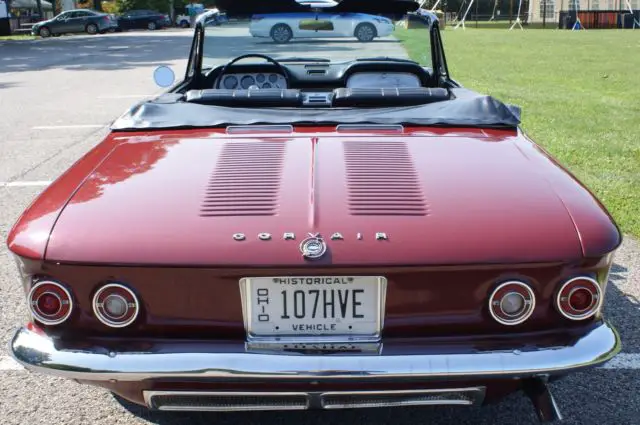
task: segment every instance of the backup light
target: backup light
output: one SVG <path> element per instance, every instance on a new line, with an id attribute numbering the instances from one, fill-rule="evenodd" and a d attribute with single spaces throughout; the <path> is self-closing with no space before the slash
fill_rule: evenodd
<path id="1" fill-rule="evenodd" d="M 593 278 L 587 277 L 576 277 L 569 280 L 563 284 L 557 295 L 556 302 L 556 306 L 559 312 L 565 317 L 571 320 L 584 320 L 590 318 L 596 314 L 601 307 L 603 302 L 602 291 L 599 284 Z"/>
<path id="2" fill-rule="evenodd" d="M 31 311 L 35 319 L 45 325 L 58 325 L 66 321 L 71 315 L 73 308 L 73 302 L 70 292 L 63 286 L 56 282 L 47 280 L 36 283 L 29 293 L 28 298 Z"/>
<path id="3" fill-rule="evenodd" d="M 130 289 L 123 285 L 116 283 L 110 283 L 100 288 L 95 294 L 93 298 L 93 309 L 98 320 L 109 327 L 120 328 L 126 327 L 135 321 L 139 312 L 139 303 L 137 297 Z"/>
<path id="4" fill-rule="evenodd" d="M 530 287 L 525 283 L 518 281 L 508 281 L 498 286 L 493 292 L 489 300 L 489 311 L 492 317 L 498 322 L 504 325 L 515 325 L 520 324 L 527 320 L 531 315 L 535 307 L 535 295 Z"/>

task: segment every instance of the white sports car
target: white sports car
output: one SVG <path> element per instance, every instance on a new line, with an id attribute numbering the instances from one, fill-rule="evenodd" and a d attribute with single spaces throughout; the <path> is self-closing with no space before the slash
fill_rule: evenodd
<path id="1" fill-rule="evenodd" d="M 338 3 L 332 0 L 296 0 L 297 3 L 302 5 L 309 6 L 312 8 L 319 8 L 334 7 L 338 5 Z"/>
<path id="2" fill-rule="evenodd" d="M 306 12 L 259 14 L 253 15 L 249 29 L 252 36 L 257 37 L 270 37 L 277 43 L 286 43 L 295 38 L 355 37 L 361 42 L 368 42 L 377 37 L 384 37 L 390 35 L 394 30 L 394 24 L 392 20 L 385 17 L 361 13 L 346 13 L 314 11 L 316 12 Z"/>

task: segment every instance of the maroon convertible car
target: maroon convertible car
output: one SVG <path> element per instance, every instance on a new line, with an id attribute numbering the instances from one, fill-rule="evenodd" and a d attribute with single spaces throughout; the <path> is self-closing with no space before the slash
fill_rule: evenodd
<path id="1" fill-rule="evenodd" d="M 8 236 L 8 245 L 17 262 L 31 316 L 10 342 L 14 358 L 28 369 L 106 388 L 124 399 L 158 410 L 209 410 L 330 409 L 385 406 L 446 405 L 480 406 L 520 390 L 529 397 L 542 421 L 561 418 L 547 384 L 572 372 L 603 364 L 621 351 L 618 333 L 601 315 L 608 274 L 622 237 L 608 213 L 587 188 L 521 131 L 518 108 L 462 87 L 449 74 L 437 21 L 421 27 L 396 18 L 400 4 L 409 15 L 418 3 L 345 0 L 321 12 L 327 21 L 315 27 L 316 35 L 282 44 L 250 36 L 247 10 L 230 10 L 237 0 L 227 5 L 227 16 L 241 16 L 226 27 L 214 25 L 215 16 L 206 13 L 198 17 L 185 77 L 157 98 L 138 103 L 112 123 L 110 134 L 49 186 L 21 216 Z M 361 12 L 381 21 L 395 18 L 393 35 L 362 42 L 355 38 L 323 38 L 322 29 L 340 25 L 340 17 Z M 286 25 L 307 25 L 313 10 L 289 0 L 258 3 L 255 12 Z M 400 40 L 424 48 L 409 58 Z"/>

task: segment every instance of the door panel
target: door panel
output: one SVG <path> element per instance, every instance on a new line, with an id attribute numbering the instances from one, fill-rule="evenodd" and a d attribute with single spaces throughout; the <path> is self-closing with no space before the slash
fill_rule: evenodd
<path id="1" fill-rule="evenodd" d="M 76 32 L 83 32 L 85 29 L 86 23 L 88 22 L 88 18 L 86 17 L 75 17 L 71 19 L 70 20 L 70 25 L 71 31 Z"/>
<path id="2" fill-rule="evenodd" d="M 352 14 L 344 13 L 337 14 L 331 14 L 330 18 L 333 24 L 334 28 L 334 36 L 352 36 L 355 27 L 354 22 L 354 18 Z"/>
<path id="3" fill-rule="evenodd" d="M 51 25 L 51 29 L 53 33 L 63 33 L 70 32 L 71 24 L 71 13 L 66 13 L 68 14 L 58 16 L 58 17 L 53 25 Z"/>

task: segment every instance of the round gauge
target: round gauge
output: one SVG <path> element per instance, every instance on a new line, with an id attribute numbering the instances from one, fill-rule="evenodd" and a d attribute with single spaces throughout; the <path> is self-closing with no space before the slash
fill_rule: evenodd
<path id="1" fill-rule="evenodd" d="M 256 77 L 256 81 L 259 83 L 263 83 L 264 82 L 266 78 L 264 74 L 258 74 Z"/>
<path id="2" fill-rule="evenodd" d="M 263 84 L 262 87 L 263 88 L 270 88 L 272 87 L 270 83 L 267 82 Z"/>
<path id="3" fill-rule="evenodd" d="M 269 76 L 269 80 L 272 84 L 273 83 L 277 82 L 278 78 L 279 77 L 275 74 L 270 74 Z"/>
<path id="4" fill-rule="evenodd" d="M 233 76 L 228 76 L 224 78 L 223 84 L 226 89 L 234 89 L 238 86 L 238 81 L 237 77 Z"/>
<path id="5" fill-rule="evenodd" d="M 252 85 L 256 82 L 255 81 L 253 77 L 249 75 L 245 75 L 247 76 L 242 77 L 241 82 L 241 86 L 243 89 L 247 89 Z"/>

